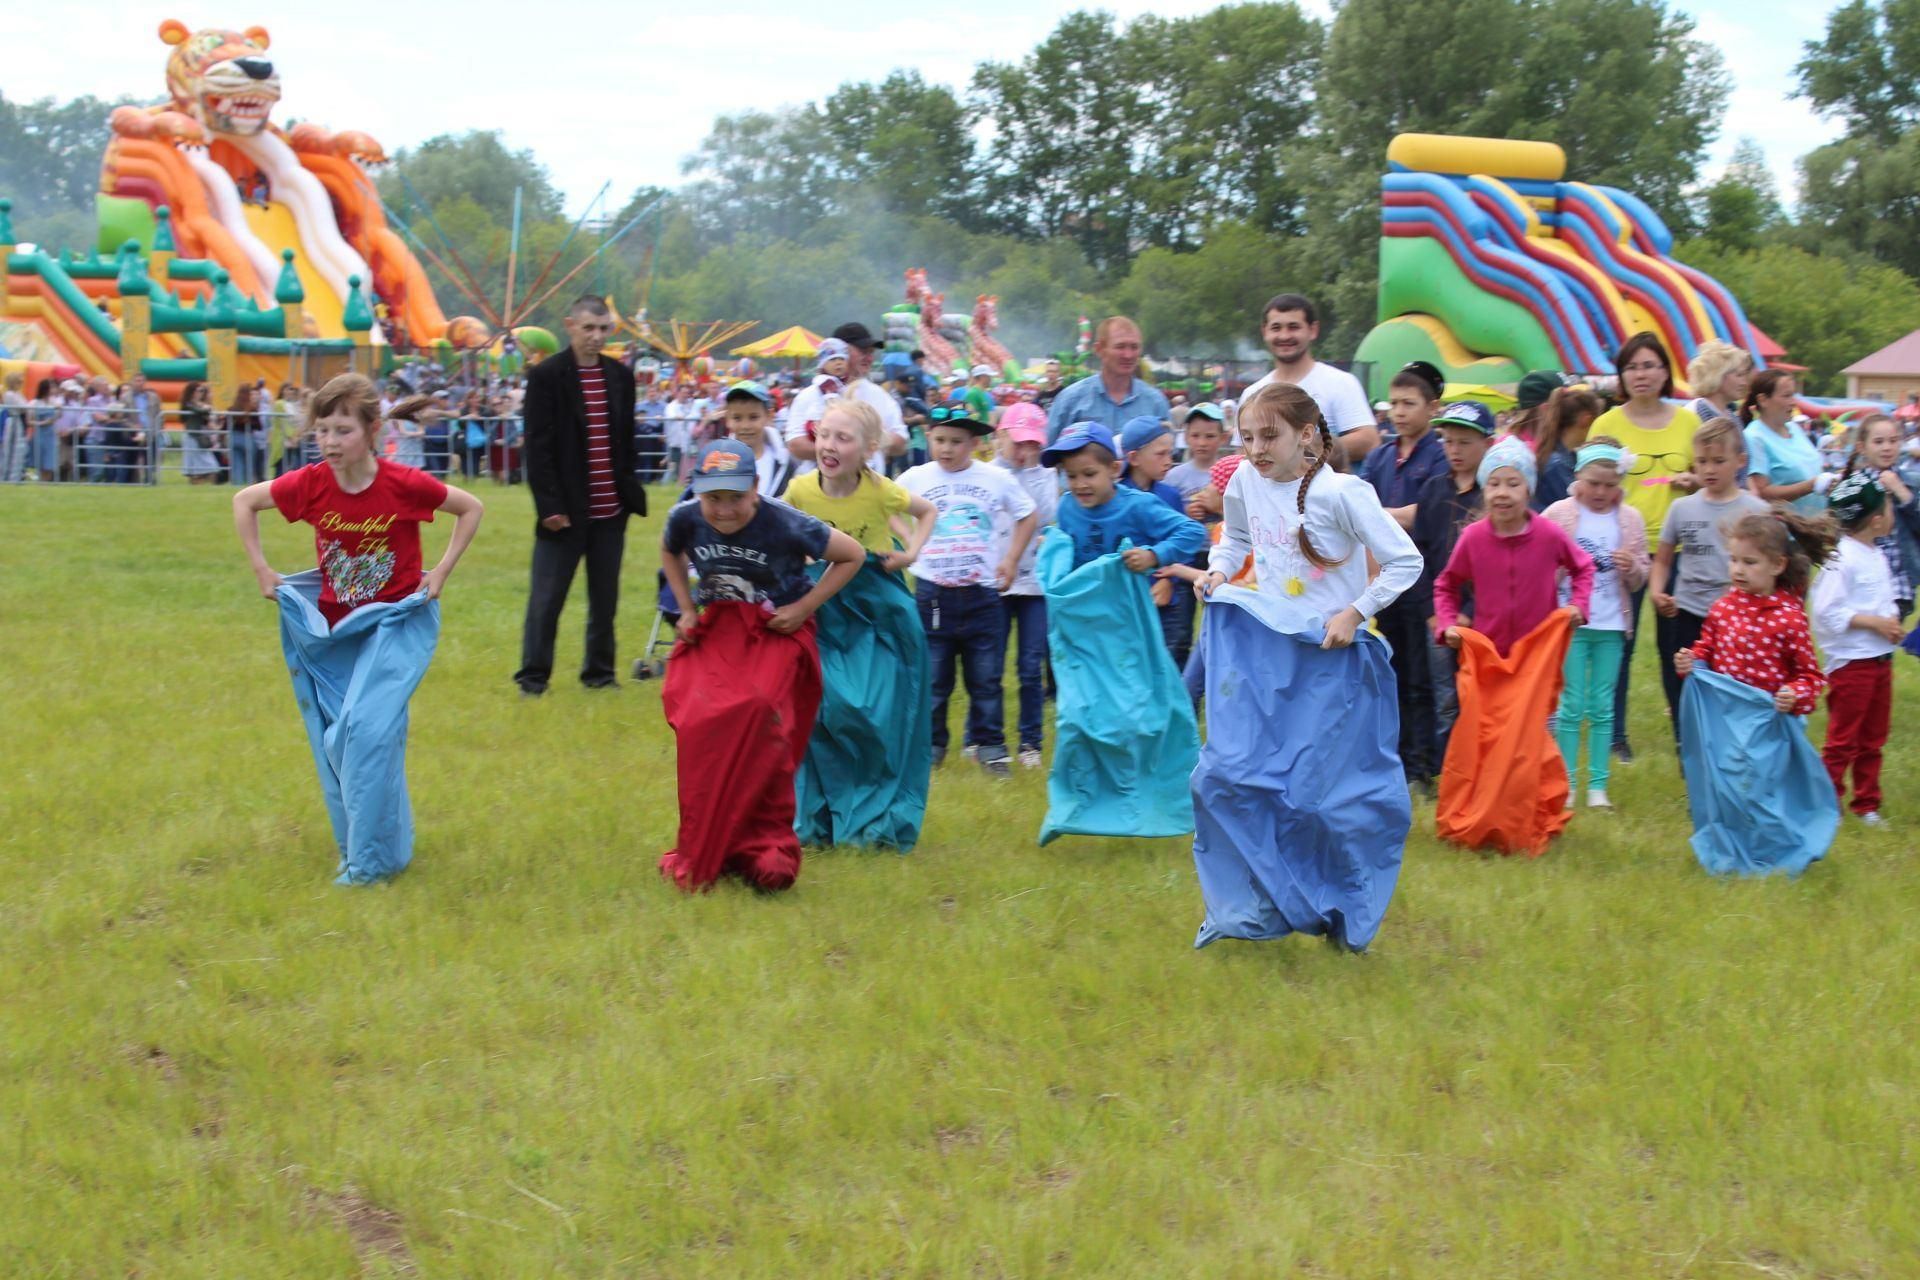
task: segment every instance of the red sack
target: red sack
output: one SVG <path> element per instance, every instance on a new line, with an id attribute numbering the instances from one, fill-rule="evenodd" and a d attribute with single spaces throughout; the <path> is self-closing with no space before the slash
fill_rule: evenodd
<path id="1" fill-rule="evenodd" d="M 1436 830 L 1441 839 L 1471 848 L 1538 856 L 1569 821 L 1567 772 L 1548 726 L 1564 684 L 1564 666 L 1574 627 L 1570 614 L 1559 609 L 1515 643 L 1508 657 L 1500 657 L 1491 639 L 1463 626 L 1457 679 L 1459 711 L 1443 766 L 1436 812 Z"/>
<path id="2" fill-rule="evenodd" d="M 676 733 L 680 820 L 677 845 L 661 858 L 660 870 L 686 890 L 704 889 L 724 874 L 737 874 L 758 888 L 783 889 L 794 883 L 802 853 L 795 831 L 795 774 L 805 755 L 821 699 L 822 679 L 813 621 L 789 636 L 770 630 L 759 607 L 739 602 L 716 602 L 700 613 L 692 643 L 676 643 L 669 659 L 663 697 L 665 716 Z"/>

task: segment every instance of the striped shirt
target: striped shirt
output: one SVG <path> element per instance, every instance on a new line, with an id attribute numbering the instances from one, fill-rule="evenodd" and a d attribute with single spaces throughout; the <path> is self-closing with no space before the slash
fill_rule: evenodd
<path id="1" fill-rule="evenodd" d="M 608 395 L 604 373 L 597 362 L 591 367 L 582 366 L 579 370 L 580 383 L 587 411 L 588 519 L 605 519 L 619 515 L 622 508 L 615 484 L 611 460 L 609 424 L 610 420 Z"/>

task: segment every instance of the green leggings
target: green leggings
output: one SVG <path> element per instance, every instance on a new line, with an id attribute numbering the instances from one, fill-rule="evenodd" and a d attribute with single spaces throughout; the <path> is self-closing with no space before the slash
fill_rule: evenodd
<path id="1" fill-rule="evenodd" d="M 1587 725 L 1589 788 L 1604 790 L 1609 782 L 1610 748 L 1613 739 L 1614 697 L 1626 637 L 1622 631 L 1581 627 L 1576 631 L 1565 664 L 1565 683 L 1555 725 L 1560 752 L 1566 765 L 1570 786 L 1577 787 L 1577 759 L 1582 721 Z"/>

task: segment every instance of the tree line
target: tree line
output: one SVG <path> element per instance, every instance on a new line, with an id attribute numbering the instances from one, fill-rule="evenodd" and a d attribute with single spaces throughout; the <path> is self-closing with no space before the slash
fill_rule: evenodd
<path id="1" fill-rule="evenodd" d="M 982 63 L 958 92 L 905 69 L 787 109 L 723 114 L 686 160 L 679 188 L 636 190 L 608 224 L 642 223 L 575 280 L 653 315 L 825 324 L 872 315 L 901 300 L 903 269 L 923 265 L 957 311 L 979 293 L 997 293 L 1007 344 L 1025 356 L 1070 346 L 1079 314 L 1134 313 L 1157 354 L 1226 356 L 1251 349 L 1257 302 L 1282 282 L 1315 295 L 1326 313 L 1322 351 L 1347 356 L 1375 320 L 1380 174 L 1394 133 L 1421 131 L 1549 140 L 1567 150 L 1570 177 L 1626 188 L 1647 201 L 1681 237 L 1676 255 L 1720 277 L 1799 363 L 1815 366 L 1815 389 L 1838 390 L 1837 369 L 1920 324 L 1920 85 L 1907 71 L 1920 47 L 1920 0 L 1851 0 L 1804 46 L 1793 91 L 1845 127 L 1844 137 L 1801 158 L 1797 209 L 1789 213 L 1755 145 L 1743 144 L 1715 182 L 1698 178 L 1723 120 L 1731 83 L 1720 56 L 1666 0 L 1345 0 L 1325 22 L 1282 0 L 1226 5 L 1195 17 L 1118 20 L 1097 10 L 1071 13 L 1022 58 Z M 433 248 L 452 240 L 490 298 L 503 294 L 513 194 L 522 191 L 522 276 L 566 244 L 556 277 L 593 252 L 598 238 L 570 233 L 561 197 L 535 155 L 483 130 L 403 149 L 380 180 L 383 196 Z M 0 190 L 31 197 L 16 225 L 69 225 L 105 142 L 106 103 L 0 103 Z M 469 310 L 453 281 L 429 267 L 449 311 Z M 1735 134 L 1768 122 L 1731 120 Z"/>

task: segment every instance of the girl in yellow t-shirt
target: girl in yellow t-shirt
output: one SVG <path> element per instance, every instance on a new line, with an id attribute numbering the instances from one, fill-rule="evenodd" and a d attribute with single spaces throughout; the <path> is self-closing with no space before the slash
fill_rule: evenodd
<path id="1" fill-rule="evenodd" d="M 936 510 L 932 503 L 867 467 L 867 459 L 881 447 L 884 427 L 876 409 L 861 401 L 849 398 L 833 400 L 814 429 L 818 470 L 793 479 L 783 497 L 787 503 L 845 533 L 882 559 L 885 568 L 896 573 L 915 563 L 934 527 Z"/>
<path id="2" fill-rule="evenodd" d="M 1693 437 L 1701 422 L 1693 410 L 1667 402 L 1675 392 L 1673 370 L 1668 353 L 1654 333 L 1643 331 L 1630 336 L 1615 358 L 1627 402 L 1601 415 L 1591 426 L 1591 436 L 1612 436 L 1632 458 L 1623 477 L 1624 500 L 1645 519 L 1650 551 L 1654 549 L 1673 501 L 1699 488 L 1693 473 Z M 1633 757 L 1626 736 L 1629 677 L 1636 638 L 1642 628 L 1630 625 L 1624 645 L 1620 672 L 1615 686 L 1614 753 L 1629 761 Z M 1629 623 L 1637 623 L 1647 589 L 1669 590 L 1667 582 L 1649 582 L 1636 591 L 1629 602 Z M 1673 620 L 1656 616 L 1656 631 L 1672 626 Z"/>

